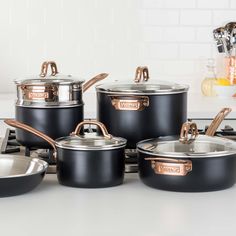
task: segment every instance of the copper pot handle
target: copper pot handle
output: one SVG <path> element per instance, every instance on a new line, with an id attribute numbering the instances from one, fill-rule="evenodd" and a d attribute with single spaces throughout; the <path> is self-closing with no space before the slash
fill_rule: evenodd
<path id="1" fill-rule="evenodd" d="M 11 119 L 5 119 L 4 122 L 10 126 L 24 130 L 29 132 L 43 139 L 47 142 L 53 147 L 54 151 L 54 155 L 56 155 L 56 150 L 55 141 L 51 138 L 43 133 L 27 125 L 15 120 Z"/>
<path id="2" fill-rule="evenodd" d="M 112 135 L 108 133 L 108 132 L 104 124 L 96 120 L 85 120 L 81 122 L 77 125 L 77 126 L 74 132 L 72 132 L 72 135 L 79 135 L 81 130 L 84 125 L 94 125 L 98 126 L 101 130 L 104 137 L 110 139 L 112 138 Z"/>
<path id="3" fill-rule="evenodd" d="M 149 77 L 149 73 L 148 68 L 147 66 L 143 66 L 143 67 L 140 66 L 136 68 L 135 77 L 134 81 L 136 82 L 134 83 L 138 83 L 142 81 L 140 80 L 147 81 L 148 81 Z"/>
<path id="4" fill-rule="evenodd" d="M 145 107 L 148 107 L 149 105 L 149 97 L 147 96 L 126 96 L 130 99 L 125 99 L 127 98 L 123 96 L 110 96 L 111 98 L 111 102 L 113 106 L 116 110 L 136 111 L 141 111 L 145 109 Z"/>
<path id="5" fill-rule="evenodd" d="M 54 75 L 58 74 L 57 66 L 55 62 L 53 61 L 46 61 L 42 63 L 40 77 L 45 77 L 47 74 L 49 64 L 51 68 L 51 76 L 56 76 Z"/>
<path id="6" fill-rule="evenodd" d="M 188 173 L 192 171 L 192 161 L 190 160 L 185 160 L 168 158 L 150 157 L 144 159 L 146 160 L 150 160 L 151 162 L 151 166 L 154 171 L 156 174 L 165 175 L 180 176 L 184 176 L 188 174 Z"/>
<path id="7" fill-rule="evenodd" d="M 192 122 L 185 122 L 182 126 L 181 130 L 180 135 L 179 141 L 183 143 L 190 143 L 195 140 L 199 133 L 197 127 L 196 123 Z M 190 133 L 190 139 L 189 136 L 189 131 Z"/>
<path id="8" fill-rule="evenodd" d="M 109 74 L 105 73 L 100 73 L 102 74 L 99 74 L 94 77 L 88 81 L 84 83 L 83 88 L 83 92 L 84 92 L 88 89 L 93 85 L 99 81 L 100 81 L 106 78 Z"/>
<path id="9" fill-rule="evenodd" d="M 223 108 L 216 116 L 211 123 L 206 132 L 205 135 L 211 136 L 215 136 L 214 135 L 219 126 L 227 115 L 233 110 L 230 108 Z"/>

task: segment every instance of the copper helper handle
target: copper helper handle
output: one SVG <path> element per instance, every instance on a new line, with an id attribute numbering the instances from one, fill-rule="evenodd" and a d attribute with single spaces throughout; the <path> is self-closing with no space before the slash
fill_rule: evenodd
<path id="1" fill-rule="evenodd" d="M 144 159 L 146 160 L 150 160 L 151 162 L 151 166 L 154 171 L 156 174 L 165 175 L 180 176 L 184 176 L 188 173 L 192 171 L 192 161 L 190 160 L 185 160 L 168 158 L 150 157 Z"/>
<path id="2" fill-rule="evenodd" d="M 47 61 L 43 62 L 43 63 L 41 67 L 41 70 L 40 77 L 45 77 L 47 75 L 48 67 L 50 64 L 51 70 L 51 76 L 56 76 L 54 75 L 58 74 L 57 66 L 55 62 L 53 61 Z"/>
<path id="3" fill-rule="evenodd" d="M 142 67 L 140 66 L 136 68 L 135 77 L 134 81 L 136 82 L 134 83 L 138 83 L 142 81 L 140 80 L 147 81 L 148 81 L 149 77 L 149 73 L 148 68 L 147 66 Z"/>
<path id="4" fill-rule="evenodd" d="M 93 85 L 99 81 L 100 81 L 106 78 L 109 74 L 105 73 L 100 73 L 102 74 L 99 74 L 88 81 L 84 83 L 83 88 L 83 92 L 84 92 L 88 89 Z"/>
<path id="5" fill-rule="evenodd" d="M 111 102 L 113 106 L 116 110 L 141 111 L 145 109 L 145 107 L 148 107 L 149 105 L 149 97 L 147 96 L 125 96 L 127 97 L 121 96 L 110 96 L 111 98 Z"/>
<path id="6" fill-rule="evenodd" d="M 85 120 L 81 122 L 80 122 L 77 126 L 75 130 L 72 134 L 77 135 L 79 135 L 81 130 L 84 125 L 94 125 L 98 126 L 101 130 L 104 137 L 110 139 L 112 138 L 112 135 L 108 133 L 108 132 L 104 124 L 96 120 Z"/>
<path id="7" fill-rule="evenodd" d="M 54 156 L 56 156 L 56 150 L 55 141 L 51 138 L 43 133 L 27 125 L 15 120 L 11 119 L 7 119 L 3 121 L 10 126 L 24 130 L 29 132 L 43 139 L 47 142 L 53 147 L 54 151 Z"/>
<path id="8" fill-rule="evenodd" d="M 205 135 L 212 136 L 214 136 L 215 133 L 218 128 L 224 119 L 232 110 L 231 108 L 223 108 L 216 116 L 211 123 L 206 132 Z"/>
<path id="9" fill-rule="evenodd" d="M 196 123 L 192 122 L 185 122 L 182 126 L 181 130 L 180 135 L 179 141 L 183 143 L 190 143 L 195 140 L 195 139 L 198 135 L 199 134 Z M 189 139 L 189 131 L 191 135 Z"/>

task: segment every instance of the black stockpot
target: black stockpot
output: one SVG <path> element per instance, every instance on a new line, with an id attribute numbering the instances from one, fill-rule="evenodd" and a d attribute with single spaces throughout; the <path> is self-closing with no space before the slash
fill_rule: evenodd
<path id="1" fill-rule="evenodd" d="M 58 74 L 57 67 L 55 62 L 49 61 L 42 64 L 41 72 L 39 76 L 31 79 L 21 80 L 16 81 L 17 89 L 17 99 L 15 111 L 16 120 L 32 127 L 40 131 L 54 139 L 68 135 L 79 122 L 83 121 L 84 118 L 82 93 L 95 83 L 107 77 L 108 74 L 103 73 L 96 76 L 82 85 L 84 81 L 76 79 L 69 75 L 62 75 Z M 16 137 L 18 142 L 27 147 L 42 148 L 51 148 L 51 146 L 44 140 L 25 131 L 20 129 L 16 129 Z M 47 70 L 50 65 L 53 73 L 49 76 L 47 76 Z"/>
<path id="2" fill-rule="evenodd" d="M 109 132 L 117 136 L 123 137 L 127 139 L 127 148 L 134 149 L 136 148 L 136 143 L 142 140 L 162 136 L 179 134 L 182 125 L 187 119 L 187 96 L 188 86 L 157 81 L 152 83 L 147 83 L 148 77 L 148 72 L 146 67 L 143 68 L 137 67 L 135 83 L 125 84 L 116 83 L 99 85 L 96 87 L 97 93 L 97 119 L 105 124 Z M 140 75 L 144 76 L 144 82 L 140 84 Z"/>
<path id="3" fill-rule="evenodd" d="M 197 192 L 221 190 L 228 188 L 235 184 L 236 180 L 236 143 L 230 140 L 217 137 L 212 137 L 205 135 L 198 135 L 196 124 L 192 123 L 184 123 L 181 134 L 185 133 L 185 139 L 183 135 L 177 136 L 162 137 L 157 139 L 144 140 L 137 144 L 138 155 L 139 173 L 140 179 L 147 185 L 151 187 L 164 190 L 190 192 Z M 196 133 L 192 133 L 190 139 L 186 135 L 190 129 Z"/>
<path id="4" fill-rule="evenodd" d="M 73 187 L 90 188 L 98 188 L 115 186 L 123 183 L 125 166 L 125 150 L 126 140 L 118 137 L 114 137 L 108 133 L 105 127 L 102 123 L 92 120 L 80 122 L 73 133 L 69 136 L 56 139 L 55 141 L 46 135 L 33 128 L 14 120 L 4 120 L 7 124 L 17 128 L 22 129 L 35 135 L 40 137 L 51 145 L 54 150 L 54 155 L 56 159 L 57 167 L 57 177 L 60 184 Z M 101 129 L 102 135 L 92 133 L 86 134 L 81 134 L 82 129 L 85 124 L 92 125 L 96 125 Z"/>

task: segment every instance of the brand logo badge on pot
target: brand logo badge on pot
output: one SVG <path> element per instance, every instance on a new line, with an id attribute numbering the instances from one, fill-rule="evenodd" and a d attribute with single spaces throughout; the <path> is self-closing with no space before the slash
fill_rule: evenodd
<path id="1" fill-rule="evenodd" d="M 192 170 L 192 164 L 190 163 L 173 163 L 158 161 L 152 160 L 151 163 L 153 169 L 156 174 L 167 175 L 180 176 L 184 176 L 189 172 Z"/>
<path id="2" fill-rule="evenodd" d="M 139 108 L 140 107 L 138 102 L 136 101 L 132 102 L 128 101 L 120 101 L 120 109 L 134 110 L 138 110 Z"/>
<path id="3" fill-rule="evenodd" d="M 155 172 L 158 174 L 174 175 L 180 175 L 181 170 L 180 166 L 179 166 L 175 164 L 168 164 L 158 163 L 158 161 L 155 165 Z"/>
<path id="4" fill-rule="evenodd" d="M 48 92 L 29 92 L 28 94 L 28 98 L 31 99 L 45 99 L 49 98 L 49 96 Z"/>

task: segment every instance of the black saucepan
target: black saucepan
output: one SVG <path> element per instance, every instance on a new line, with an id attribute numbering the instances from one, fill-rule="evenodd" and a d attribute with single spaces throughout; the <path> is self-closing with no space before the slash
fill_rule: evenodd
<path id="1" fill-rule="evenodd" d="M 141 141 L 137 145 L 139 164 L 139 173 L 141 180 L 147 185 L 159 189 L 175 191 L 195 192 L 221 190 L 222 189 L 228 188 L 235 184 L 236 180 L 236 142 L 222 138 L 210 136 L 210 135 L 214 135 L 214 131 L 220 121 L 218 117 L 208 129 L 206 135 L 198 135 L 197 127 L 195 123 L 188 122 L 183 124 L 180 136 L 173 136 L 161 137 L 157 139 L 152 139 Z M 228 112 L 227 109 L 222 113 Z"/>
<path id="2" fill-rule="evenodd" d="M 26 125 L 14 120 L 4 120 L 9 125 L 29 132 L 40 137 L 46 141 L 53 147 L 55 156 L 57 160 L 57 176 L 60 184 L 75 187 L 93 188 L 108 187 L 119 185 L 123 183 L 125 163 L 125 156 L 124 151 L 126 143 L 125 139 L 117 137 L 114 137 L 108 133 L 105 127 L 102 123 L 92 120 L 84 121 L 78 124 L 74 132 L 69 136 L 60 138 L 55 141 L 46 135 Z M 94 134 L 80 134 L 82 127 L 87 124 L 90 125 L 96 125 L 101 129 L 102 135 Z"/>

